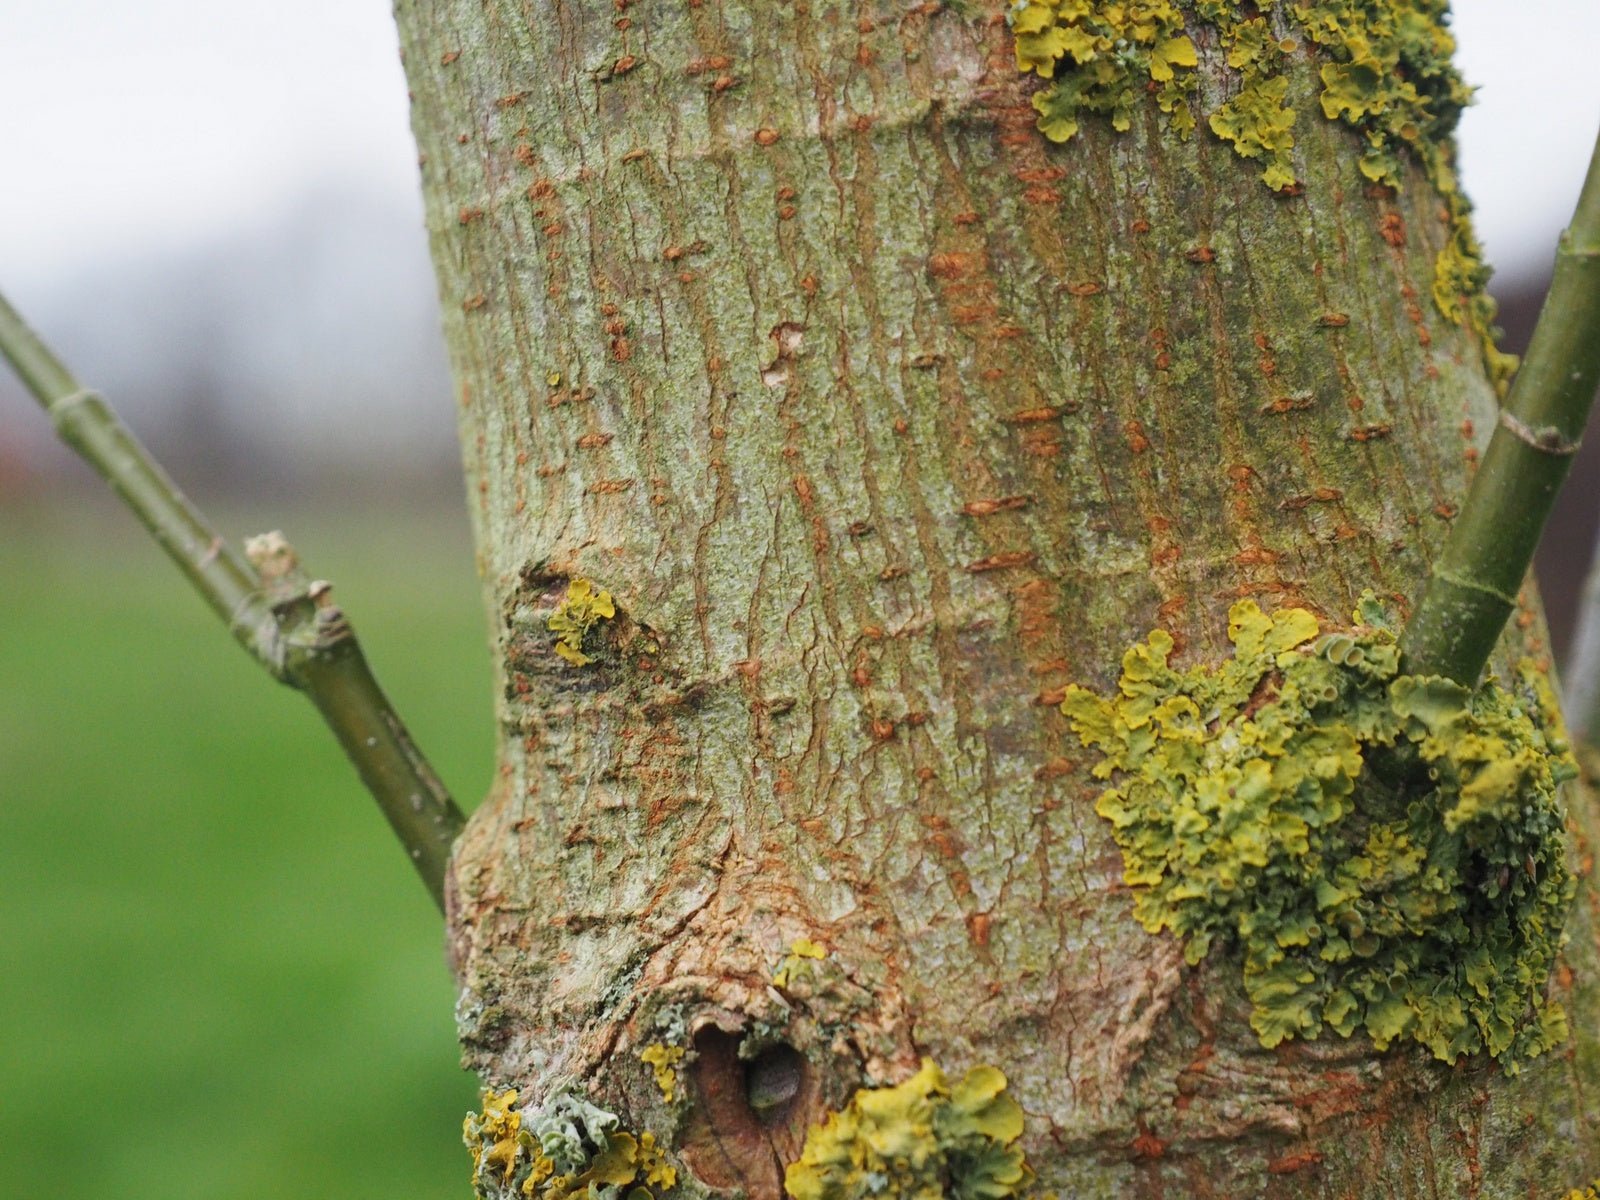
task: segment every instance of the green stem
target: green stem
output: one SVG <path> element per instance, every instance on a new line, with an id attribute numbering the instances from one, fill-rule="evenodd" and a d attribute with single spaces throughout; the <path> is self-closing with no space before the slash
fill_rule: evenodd
<path id="1" fill-rule="evenodd" d="M 227 623 L 233 636 L 277 677 L 282 678 L 282 651 L 278 630 L 252 570 L 221 538 L 146 452 L 98 394 L 83 388 L 0 294 L 0 348 L 34 396 L 43 404 L 59 435 L 112 486 L 214 610 Z"/>
<path id="2" fill-rule="evenodd" d="M 276 534 L 253 540 L 248 561 L 229 546 L 149 455 L 101 396 L 83 387 L 0 294 L 0 350 L 50 416 L 61 438 L 113 487 L 247 651 L 278 680 L 306 692 L 332 730 L 401 841 L 437 904 L 443 905 L 443 882 L 449 851 L 465 819 L 414 744 L 377 683 L 343 614 L 332 603 L 328 584 L 306 580 L 290 548 Z"/>
<path id="3" fill-rule="evenodd" d="M 1597 143 L 1574 216 L 1558 247 L 1553 280 L 1522 367 L 1515 378 L 1487 450 L 1422 597 L 1400 640 L 1404 670 L 1412 674 L 1443 675 L 1469 686 L 1476 682 L 1507 620 L 1555 498 L 1569 470 L 1600 381 L 1600 147 Z"/>

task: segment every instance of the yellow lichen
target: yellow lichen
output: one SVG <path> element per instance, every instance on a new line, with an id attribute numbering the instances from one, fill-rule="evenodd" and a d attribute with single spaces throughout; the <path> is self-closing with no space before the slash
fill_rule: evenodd
<path id="1" fill-rule="evenodd" d="M 666 1103 L 673 1104 L 677 1096 L 677 1076 L 676 1065 L 683 1059 L 685 1052 L 681 1046 L 671 1046 L 657 1042 L 646 1046 L 639 1056 L 642 1061 L 652 1067 L 654 1080 Z"/>
<path id="2" fill-rule="evenodd" d="M 1364 602 L 1354 630 L 1323 633 L 1312 614 L 1295 608 L 1267 614 L 1246 600 L 1229 613 L 1233 659 L 1180 672 L 1167 663 L 1174 641 L 1160 629 L 1125 654 L 1117 693 L 1108 700 L 1074 686 L 1061 706 L 1082 742 L 1103 754 L 1093 773 L 1108 783 L 1096 805 L 1122 852 L 1136 917 L 1147 930 L 1177 933 L 1192 964 L 1221 942 L 1238 949 L 1258 1039 L 1266 1046 L 1330 1029 L 1345 1037 L 1363 1028 L 1381 1050 L 1397 1039 L 1417 1040 L 1444 1061 L 1484 1051 L 1512 1068 L 1566 1038 L 1565 1015 L 1545 994 L 1575 885 L 1565 859 L 1564 817 L 1555 789 L 1575 772 L 1539 674 L 1527 664 L 1514 690 L 1491 682 L 1471 691 L 1443 678 L 1400 675 L 1397 644 L 1376 604 Z"/>
<path id="3" fill-rule="evenodd" d="M 809 963 L 826 958 L 826 950 L 815 942 L 802 938 L 793 942 L 787 953 L 773 972 L 772 981 L 779 988 L 788 987 L 800 972 L 810 970 Z"/>
<path id="4" fill-rule="evenodd" d="M 1209 118 L 1209 126 L 1216 135 L 1232 143 L 1240 156 L 1249 158 L 1264 157 L 1268 161 L 1261 178 L 1276 191 L 1293 185 L 1295 177 L 1289 152 L 1294 146 L 1292 130 L 1297 114 L 1284 103 L 1289 79 L 1282 75 L 1269 78 L 1249 78 L 1236 96 Z"/>
<path id="5" fill-rule="evenodd" d="M 1455 174 L 1453 132 L 1463 109 L 1471 102 L 1472 92 L 1452 65 L 1455 43 L 1448 29 L 1448 0 L 1319 0 L 1295 5 L 1292 11 L 1310 39 L 1335 60 L 1321 66 L 1321 105 L 1327 118 L 1346 122 L 1362 134 L 1368 146 L 1358 166 L 1366 178 L 1398 189 L 1402 184 L 1401 156 L 1409 154 L 1444 200 L 1450 229 L 1447 246 L 1436 258 L 1433 297 L 1441 315 L 1472 330 L 1478 338 L 1491 379 L 1502 392 L 1516 366 L 1516 358 L 1499 351 L 1495 341 L 1495 304 L 1485 288 L 1490 273 L 1470 224 L 1470 206 L 1458 188 Z"/>
<path id="6" fill-rule="evenodd" d="M 858 1090 L 848 1105 L 809 1130 L 801 1158 L 786 1169 L 785 1189 L 794 1200 L 1002 1200 L 1021 1194 L 1033 1181 L 1018 1142 L 1023 1129 L 1023 1110 L 1005 1091 L 1005 1075 L 991 1066 L 974 1067 L 952 1087 L 932 1060 L 924 1059 L 920 1071 L 899 1085 Z"/>
<path id="7" fill-rule="evenodd" d="M 509 1181 L 515 1168 L 522 1115 L 514 1108 L 519 1093 L 513 1088 L 497 1094 L 491 1089 L 484 1092 L 482 1113 L 468 1115 L 463 1124 L 463 1136 L 473 1156 L 475 1177 L 481 1170 L 501 1170 L 505 1181 Z"/>
<path id="8" fill-rule="evenodd" d="M 572 1091 L 558 1090 L 540 1104 L 515 1108 L 518 1094 L 514 1088 L 498 1094 L 491 1089 L 485 1092 L 482 1112 L 468 1114 L 462 1130 L 473 1159 L 472 1186 L 482 1200 L 655 1200 L 657 1193 L 674 1187 L 677 1173 L 649 1131 L 636 1134 L 618 1129 L 619 1117 L 586 1101 Z"/>
<path id="9" fill-rule="evenodd" d="M 1147 82 L 1164 84 L 1161 107 L 1170 114 L 1178 110 L 1184 89 L 1171 87 L 1180 72 L 1194 68 L 1198 61 L 1196 48 L 1185 32 L 1181 8 L 1167 0 L 1129 0 L 1113 3 L 1095 3 L 1090 0 L 1025 0 L 1010 11 L 1018 69 L 1053 81 L 1033 96 L 1033 105 L 1040 115 L 1039 127 L 1052 141 L 1065 142 L 1076 133 L 1079 112 L 1108 114 L 1115 129 L 1129 129 L 1136 93 Z M 1194 119 L 1185 111 L 1189 128 Z"/>
<path id="10" fill-rule="evenodd" d="M 584 636 L 597 622 L 614 617 L 616 611 L 610 592 L 596 589 L 589 580 L 580 577 L 570 580 L 566 596 L 547 620 L 547 628 L 558 635 L 555 644 L 556 654 L 575 666 L 587 665 L 593 658 L 583 651 Z"/>
<path id="11" fill-rule="evenodd" d="M 1444 201 L 1450 237 L 1436 260 L 1432 292 L 1439 313 L 1476 334 L 1490 378 L 1502 392 L 1517 362 L 1495 346 L 1495 306 L 1486 289 L 1489 272 L 1470 224 L 1470 207 L 1456 185 L 1452 134 L 1471 92 L 1454 68 L 1447 0 L 1325 0 L 1245 4 L 1237 0 L 1192 0 L 1193 19 L 1209 27 L 1232 77 L 1223 73 L 1223 98 L 1207 116 L 1207 127 L 1243 157 L 1263 161 L 1262 180 L 1279 192 L 1297 182 L 1293 162 L 1295 111 L 1289 103 L 1285 57 L 1301 48 L 1294 38 L 1276 36 L 1272 24 L 1292 18 L 1324 61 L 1319 67 L 1320 105 L 1326 118 L 1350 125 L 1365 142 L 1357 167 L 1365 179 L 1397 189 L 1404 183 L 1404 161 L 1414 161 Z M 1138 95 L 1149 91 L 1180 137 L 1193 130 L 1198 54 L 1182 6 L 1169 0 L 1016 0 L 1009 11 L 1018 68 L 1050 81 L 1032 96 L 1040 130 L 1054 142 L 1073 138 L 1086 115 L 1107 115 L 1114 130 L 1127 131 Z"/>
<path id="12" fill-rule="evenodd" d="M 1588 1187 L 1571 1189 L 1561 1200 L 1600 1200 L 1600 1178 L 1596 1178 Z"/>
<path id="13" fill-rule="evenodd" d="M 653 1133 L 647 1131 L 640 1134 L 637 1140 L 637 1161 L 639 1177 L 647 1184 L 664 1190 L 672 1188 L 676 1182 L 676 1168 L 668 1162 L 658 1145 Z"/>

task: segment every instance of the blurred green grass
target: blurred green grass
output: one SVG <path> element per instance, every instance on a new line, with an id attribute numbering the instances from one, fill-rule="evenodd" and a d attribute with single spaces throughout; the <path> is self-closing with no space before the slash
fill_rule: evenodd
<path id="1" fill-rule="evenodd" d="M 0 1145 L 0 1196 L 86 1195 L 100 1199 L 462 1197 L 470 1192 L 458 1124 L 477 1092 L 458 1066 L 440 919 L 373 804 L 303 698 L 272 682 L 250 662 L 125 513 L 71 494 L 48 505 L 0 508 Z M 469 809 L 489 781 L 493 743 L 488 649 L 463 514 L 374 508 L 342 513 L 273 513 L 228 532 L 280 525 L 352 615 L 380 680 L 458 799 Z"/>

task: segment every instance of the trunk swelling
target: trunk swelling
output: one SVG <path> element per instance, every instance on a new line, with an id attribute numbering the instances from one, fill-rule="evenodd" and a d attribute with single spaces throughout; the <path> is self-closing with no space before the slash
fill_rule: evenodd
<path id="1" fill-rule="evenodd" d="M 690 1191 L 735 1187 L 772 1198 L 808 1127 L 864 1083 L 902 1080 L 926 1053 L 954 1074 L 980 1061 L 1001 1067 L 1028 1116 L 1025 1146 L 1044 1187 L 1070 1197 L 1554 1195 L 1600 1171 L 1595 948 L 1586 889 L 1558 985 L 1578 1040 L 1512 1078 L 1479 1062 L 1453 1070 L 1355 1038 L 1260 1048 L 1228 954 L 1186 969 L 1177 943 L 1138 928 L 1083 753 L 1055 706 L 1068 682 L 1107 689 L 1125 646 L 1159 623 L 1188 660 L 1226 656 L 1226 609 L 1241 596 L 1344 620 L 1361 590 L 1415 596 L 1496 411 L 1474 338 L 1432 309 L 1433 265 L 1449 227 L 1419 171 L 1398 196 L 1365 185 L 1357 135 L 1320 117 L 1315 61 L 1291 55 L 1299 195 L 1280 195 L 1208 132 L 1179 142 L 1142 103 L 1124 136 L 1092 121 L 1064 148 L 1044 141 L 997 11 L 735 0 L 722 3 L 399 3 L 501 693 L 500 780 L 456 848 L 449 918 L 467 1061 L 496 1084 L 538 1095 L 561 1075 L 588 1080 L 598 1101 L 674 1144 Z M 798 1096 L 760 1121 L 745 1103 L 735 1044 L 792 1043 L 808 1061 Z M 611 591 L 619 612 L 588 635 L 589 666 L 558 658 L 546 622 L 575 576 Z M 669 1114 L 639 1051 L 682 1030 L 698 1052 Z M 830 951 L 812 986 L 773 991 L 772 968 L 799 937 Z M 1514 634 L 1522 650 L 1543 651 L 1531 599 Z M 1218 86 L 1202 43 L 1201 96 Z"/>

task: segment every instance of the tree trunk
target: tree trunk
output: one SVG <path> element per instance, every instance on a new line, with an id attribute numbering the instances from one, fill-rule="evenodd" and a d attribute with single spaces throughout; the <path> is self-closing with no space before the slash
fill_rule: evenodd
<path id="1" fill-rule="evenodd" d="M 1330 1034 L 1265 1051 L 1251 1031 L 1236 958 L 1220 947 L 1191 969 L 1175 940 L 1138 927 L 1086 754 L 1056 706 L 1069 682 L 1107 690 L 1125 647 L 1160 625 L 1187 662 L 1225 658 L 1228 606 L 1245 596 L 1344 622 L 1362 590 L 1414 598 L 1496 415 L 1477 340 L 1431 304 L 1435 260 L 1451 234 L 1439 197 L 1410 160 L 1398 193 L 1361 177 L 1359 136 L 1321 116 L 1315 47 L 1288 54 L 1298 187 L 1280 193 L 1204 126 L 1184 141 L 1141 96 L 1126 134 L 1089 120 L 1065 147 L 1044 140 L 997 0 L 977 7 L 798 0 L 401 1 L 398 7 L 501 692 L 499 780 L 455 850 L 448 922 L 466 1060 L 492 1084 L 539 1096 L 563 1076 L 673 1149 L 684 1195 L 740 1189 L 771 1200 L 810 1127 L 864 1085 L 899 1082 L 927 1055 L 955 1074 L 980 1062 L 1002 1069 L 1028 1120 L 1023 1144 L 1043 1190 L 1065 1197 L 1554 1196 L 1600 1172 L 1600 1010 L 1590 889 L 1582 890 L 1556 991 L 1577 1037 L 1514 1076 L 1476 1059 L 1454 1067 Z M 580 577 L 612 593 L 618 614 L 591 626 L 582 666 L 557 655 L 548 620 Z M 804 1056 L 794 1098 L 752 1109 L 745 1090 L 785 1044 Z M 670 1106 L 640 1053 L 675 1041 L 690 1050 Z M 1196 23 L 1201 103 L 1223 86 L 1221 54 Z M 1510 640 L 1539 655 L 1543 630 L 1532 598 Z M 793 958 L 800 939 L 827 949 L 825 960 Z"/>

